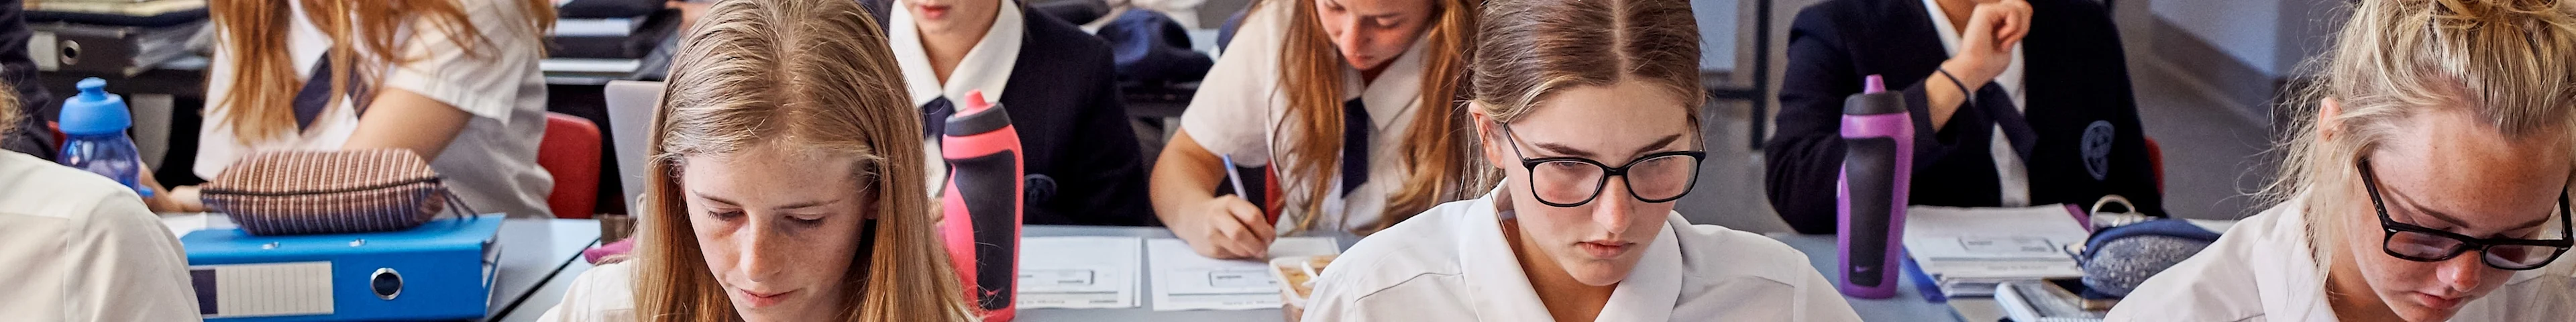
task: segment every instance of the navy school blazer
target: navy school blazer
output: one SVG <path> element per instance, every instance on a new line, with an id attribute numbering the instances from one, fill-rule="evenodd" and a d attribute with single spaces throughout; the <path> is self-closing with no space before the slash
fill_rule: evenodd
<path id="1" fill-rule="evenodd" d="M 1023 144 L 1025 172 L 1031 177 L 1044 176 L 1053 181 L 1053 190 L 1032 184 L 1023 215 L 1026 225 L 1089 225 L 1160 226 L 1150 207 L 1140 144 L 1126 112 L 1113 70 L 1111 50 L 1106 42 L 1061 19 L 1031 10 L 1023 10 L 1026 33 L 1008 82 L 1009 90 L 997 100 L 1006 107 Z M 894 0 L 862 0 L 883 31 Z M 1017 0 L 1005 0 L 1004 5 L 1020 5 Z"/>
<path id="2" fill-rule="evenodd" d="M 2000 205 L 2000 183 L 1990 151 L 1995 128 L 1995 116 L 1980 110 L 2010 105 L 1962 106 L 1941 131 L 1931 131 L 1923 83 L 1948 58 L 1921 0 L 1831 0 L 1801 10 L 1793 24 L 1776 135 L 1766 143 L 1765 193 L 1780 216 L 1798 232 L 1812 234 L 1834 233 L 1837 223 L 1837 180 L 1846 149 L 1838 133 L 1844 97 L 1861 92 L 1865 75 L 1884 75 L 1889 89 L 1902 89 L 1916 128 L 1910 204 L 1985 208 Z M 2118 34 L 2105 10 L 2094 2 L 2083 0 L 2029 0 L 2033 8 L 2032 29 L 2023 42 L 2027 109 L 2024 113 L 2037 139 L 2026 163 L 2032 205 L 2067 203 L 2089 206 L 2105 195 L 2117 194 L 2134 201 L 2143 213 L 2163 216 L 2162 199 L 2146 148 Z"/>

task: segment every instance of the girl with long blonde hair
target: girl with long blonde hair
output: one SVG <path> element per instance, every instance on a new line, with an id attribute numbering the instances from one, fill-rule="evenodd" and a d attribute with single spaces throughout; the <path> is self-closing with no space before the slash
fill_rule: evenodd
<path id="1" fill-rule="evenodd" d="M 1473 139 L 1465 125 L 1465 106 L 1459 103 L 1479 0 L 1297 0 L 1259 2 L 1243 20 L 1242 26 L 1199 89 L 1150 176 L 1150 191 L 1157 217 L 1202 255 L 1221 258 L 1263 257 L 1270 242 L 1280 235 L 1319 231 L 1367 234 L 1387 227 L 1440 203 L 1471 198 L 1486 186 L 1486 174 L 1473 165 Z M 1241 196 L 1260 196 L 1265 179 L 1275 174 L 1279 205 Z M 1231 195 L 1219 195 L 1219 186 L 1232 186 L 1227 173 L 1237 172 L 1249 185 Z M 1253 167 L 1254 171 L 1229 171 L 1228 167 Z"/>
<path id="2" fill-rule="evenodd" d="M 909 103 L 886 39 L 858 3 L 844 0 L 729 0 L 716 3 L 681 43 L 649 140 L 648 188 L 633 261 L 603 265 L 584 273 L 545 320 L 606 321 L 960 321 L 974 317 L 928 216 L 918 116 Z"/>
<path id="3" fill-rule="evenodd" d="M 2235 225 L 2207 249 L 2149 279 L 2111 312 L 2110 321 L 2316 321 L 2320 320 L 2407 321 L 2576 321 L 2576 264 L 2559 258 L 2570 246 L 2567 193 L 2576 172 L 2576 86 L 2576 6 L 2556 0 L 2369 0 L 2357 4 L 2330 52 L 2313 63 L 2323 78 L 2301 101 L 2311 102 L 2280 151 L 2286 155 L 2280 178 L 2266 189 L 2275 206 Z"/>

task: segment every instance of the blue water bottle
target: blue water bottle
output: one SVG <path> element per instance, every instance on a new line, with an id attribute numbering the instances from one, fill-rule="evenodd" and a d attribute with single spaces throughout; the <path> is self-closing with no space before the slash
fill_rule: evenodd
<path id="1" fill-rule="evenodd" d="M 104 92 L 105 82 L 102 78 L 85 78 L 77 83 L 80 94 L 64 101 L 59 121 L 61 130 L 68 136 L 62 147 L 57 161 L 64 165 L 105 176 L 131 188 L 144 197 L 154 196 L 152 190 L 142 186 L 139 177 L 145 168 L 135 145 L 125 132 L 132 124 L 132 117 L 121 96 Z"/>

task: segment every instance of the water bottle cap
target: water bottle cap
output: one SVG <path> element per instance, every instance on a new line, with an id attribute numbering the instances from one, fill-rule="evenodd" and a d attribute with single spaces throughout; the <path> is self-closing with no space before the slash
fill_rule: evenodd
<path id="1" fill-rule="evenodd" d="M 963 114 L 980 112 L 993 106 L 994 104 L 987 100 L 985 96 L 981 90 L 970 90 L 966 95 L 966 103 L 959 114 Z"/>
<path id="2" fill-rule="evenodd" d="M 104 88 L 106 81 L 95 77 L 80 80 L 76 85 L 81 93 L 65 100 L 59 121 L 61 130 L 67 134 L 84 135 L 120 133 L 133 125 L 131 113 L 120 95 L 105 93 Z"/>
<path id="3" fill-rule="evenodd" d="M 1865 77 L 1865 88 L 1864 93 L 1878 93 L 1883 92 L 1886 90 L 1882 75 L 1869 75 Z"/>

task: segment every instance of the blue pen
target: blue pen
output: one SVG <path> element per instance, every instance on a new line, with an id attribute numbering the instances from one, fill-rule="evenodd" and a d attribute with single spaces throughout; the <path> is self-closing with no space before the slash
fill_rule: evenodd
<path id="1" fill-rule="evenodd" d="M 1247 196 L 1248 192 L 1245 188 L 1241 180 L 1241 175 L 1236 165 L 1232 160 L 1230 154 L 1225 154 L 1220 156 L 1224 163 L 1224 167 L 1229 182 L 1238 196 Z"/>

